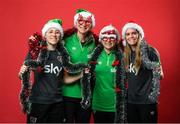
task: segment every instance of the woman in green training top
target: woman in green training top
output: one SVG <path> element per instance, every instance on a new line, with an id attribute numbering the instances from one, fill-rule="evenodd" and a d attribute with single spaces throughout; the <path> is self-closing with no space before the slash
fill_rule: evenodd
<path id="1" fill-rule="evenodd" d="M 71 62 L 74 63 L 88 63 L 88 62 L 91 57 L 92 51 L 94 50 L 95 46 L 95 37 L 96 37 L 91 31 L 92 29 L 95 25 L 95 19 L 93 14 L 85 10 L 81 9 L 78 9 L 74 18 L 74 28 L 67 31 L 65 31 L 65 36 L 64 38 L 65 44 L 64 44 L 66 48 L 69 53 Z M 63 92 L 65 105 L 65 122 L 70 123 L 89 123 L 90 121 L 90 117 L 91 113 L 90 108 L 86 110 L 82 108 L 80 103 L 82 98 L 82 94 L 80 80 L 77 81 L 71 84 L 65 84 L 63 88 Z"/>
<path id="2" fill-rule="evenodd" d="M 125 75 L 124 77 L 125 72 L 123 64 L 122 56 L 122 52 L 121 51 L 118 47 L 118 43 L 119 39 L 120 38 L 119 33 L 115 27 L 111 25 L 108 25 L 103 28 L 100 32 L 99 37 L 100 44 L 96 47 L 93 53 L 90 62 L 91 69 L 90 67 L 91 76 L 90 80 L 86 80 L 88 81 L 86 82 L 91 81 L 92 97 L 92 107 L 94 114 L 94 122 L 97 123 L 109 123 L 120 122 L 122 123 L 126 121 L 126 115 L 125 108 L 126 110 L 125 101 L 126 89 L 124 83 Z M 83 78 L 86 78 L 85 74 Z M 84 97 L 87 98 L 89 97 Z"/>

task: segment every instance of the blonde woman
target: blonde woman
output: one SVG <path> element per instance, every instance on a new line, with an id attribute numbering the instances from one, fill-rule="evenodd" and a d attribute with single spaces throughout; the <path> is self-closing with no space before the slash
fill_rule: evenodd
<path id="1" fill-rule="evenodd" d="M 124 56 L 125 66 L 127 74 L 128 90 L 128 97 L 127 118 L 129 123 L 157 123 L 158 116 L 157 107 L 157 105 L 160 85 L 159 87 L 159 80 L 163 77 L 163 73 L 161 65 L 160 60 L 159 54 L 156 49 L 148 45 L 147 44 L 144 39 L 144 33 L 142 27 L 139 25 L 133 22 L 125 24 L 122 30 L 122 36 L 124 40 L 123 42 L 124 46 Z"/>

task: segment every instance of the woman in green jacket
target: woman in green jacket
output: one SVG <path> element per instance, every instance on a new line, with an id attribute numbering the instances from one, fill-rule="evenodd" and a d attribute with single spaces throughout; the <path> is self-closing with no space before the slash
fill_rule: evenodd
<path id="1" fill-rule="evenodd" d="M 126 102 L 125 98 L 126 94 L 126 90 L 124 82 L 125 76 L 125 70 L 123 64 L 122 52 L 121 51 L 118 47 L 118 43 L 120 38 L 119 33 L 115 27 L 111 25 L 108 25 L 103 28 L 100 32 L 99 36 L 99 40 L 100 44 L 96 47 L 93 53 L 92 57 L 90 61 L 90 75 L 88 75 L 88 70 L 84 76 L 84 80 L 88 79 L 85 81 L 89 83 L 85 86 L 84 90 L 89 90 L 90 93 L 92 89 L 92 93 L 91 93 L 85 94 L 85 99 L 83 104 L 86 108 L 87 99 L 88 101 L 91 94 L 92 94 L 92 107 L 94 115 L 94 122 L 97 123 L 122 123 L 126 122 Z M 90 76 L 90 78 L 86 77 Z M 88 87 L 91 86 L 91 88 Z"/>

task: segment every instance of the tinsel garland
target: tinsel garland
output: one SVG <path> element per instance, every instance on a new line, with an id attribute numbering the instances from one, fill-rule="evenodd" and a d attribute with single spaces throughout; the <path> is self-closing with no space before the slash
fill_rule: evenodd
<path id="1" fill-rule="evenodd" d="M 28 113 L 29 115 L 31 107 L 31 103 L 29 102 L 29 98 L 31 90 L 31 86 L 30 75 L 32 69 L 36 69 L 41 70 L 41 67 L 39 68 L 40 63 L 42 63 L 41 61 L 41 57 L 43 54 L 42 54 L 39 56 L 40 51 L 42 51 L 42 53 L 44 53 L 45 48 L 46 49 L 44 40 L 43 40 L 41 35 L 37 32 L 32 35 L 35 37 L 35 40 L 31 40 L 31 38 L 28 42 L 29 50 L 29 52 L 31 59 L 27 60 L 25 60 L 24 64 L 29 67 L 27 71 L 22 74 L 21 75 L 20 77 L 22 81 L 21 85 L 22 83 L 20 94 L 20 101 L 23 113 Z"/>
<path id="2" fill-rule="evenodd" d="M 58 59 L 62 64 L 63 68 L 66 68 L 64 69 L 70 73 L 78 73 L 82 71 L 82 69 L 83 71 L 85 67 L 86 68 L 90 67 L 86 64 L 82 63 L 75 64 L 71 63 L 70 58 L 70 57 L 67 50 L 62 43 L 59 43 L 56 51 L 58 52 L 59 56 L 58 55 Z"/>
<path id="3" fill-rule="evenodd" d="M 29 79 L 30 77 L 30 71 L 28 70 L 27 72 L 23 72 L 25 73 L 21 75 L 22 84 L 21 85 L 20 98 L 20 102 L 23 113 L 30 113 L 31 103 L 29 101 L 29 97 L 31 89 L 31 83 Z"/>
<path id="4" fill-rule="evenodd" d="M 84 109 L 88 109 L 91 105 L 91 97 L 92 93 L 90 83 L 91 74 L 89 73 L 87 73 L 83 72 L 83 78 L 80 80 L 82 88 L 82 99 L 80 103 L 82 108 Z"/>
<path id="5" fill-rule="evenodd" d="M 152 80 L 152 84 L 151 91 L 148 97 L 149 98 L 151 102 L 156 103 L 158 102 L 158 97 L 160 94 L 160 70 L 159 72 L 160 67 L 160 63 L 158 62 L 156 62 L 149 60 L 148 55 L 148 45 L 146 41 L 145 40 L 144 38 L 141 42 L 140 47 L 141 51 L 142 61 L 143 65 L 148 69 L 152 70 L 153 76 Z M 159 59 L 159 56 L 158 57 Z"/>
<path id="6" fill-rule="evenodd" d="M 21 75 L 22 85 L 20 93 L 20 102 L 24 113 L 29 113 L 31 109 L 31 104 L 29 100 L 30 92 L 31 94 L 31 89 L 30 74 L 31 70 L 37 70 L 40 74 L 43 70 L 43 68 L 45 63 L 48 58 L 49 54 L 48 50 L 46 48 L 46 41 L 44 41 L 39 33 L 34 33 L 33 35 L 35 38 L 35 40 L 31 40 L 31 38 L 28 42 L 29 46 L 29 51 L 31 59 L 26 60 L 24 63 L 25 65 L 29 67 L 28 71 L 27 71 L 22 74 Z M 58 54 L 58 58 L 57 56 L 58 61 L 62 64 L 63 68 L 69 72 L 70 73 L 77 73 L 81 72 L 84 68 L 86 68 L 90 67 L 86 65 L 81 63 L 77 64 L 73 64 L 70 62 L 70 58 L 68 53 L 66 49 L 62 43 L 58 43 L 58 45 L 56 51 Z"/>
<path id="7" fill-rule="evenodd" d="M 122 52 L 116 46 L 115 51 L 116 49 L 115 53 L 116 59 L 112 65 L 112 66 L 116 66 L 116 80 L 115 78 L 116 86 L 116 90 L 115 88 L 116 94 L 116 106 L 115 119 L 115 123 L 126 123 L 127 121 L 127 114 L 126 110 L 127 106 L 126 100 L 127 90 L 125 86 L 125 70 L 122 57 Z M 103 44 L 99 44 L 95 49 L 93 53 L 92 57 L 89 63 L 90 65 L 90 73 L 89 75 L 85 74 L 83 77 L 82 87 L 83 91 L 83 98 L 81 102 L 81 104 L 83 108 L 87 108 L 90 106 L 91 102 L 91 97 L 93 90 L 95 84 L 96 76 L 94 71 L 97 63 L 97 60 L 99 56 L 103 50 L 105 48 L 101 45 Z M 92 77 L 89 77 L 90 76 Z"/>

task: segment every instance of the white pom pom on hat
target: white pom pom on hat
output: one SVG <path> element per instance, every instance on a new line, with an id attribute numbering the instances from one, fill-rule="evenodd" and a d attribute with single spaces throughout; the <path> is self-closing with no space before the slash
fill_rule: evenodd
<path id="1" fill-rule="evenodd" d="M 61 39 L 62 39 L 64 34 L 63 31 L 62 24 L 62 20 L 58 19 L 51 19 L 53 20 L 49 20 L 44 26 L 42 30 L 42 35 L 45 36 L 46 32 L 51 28 L 55 28 L 59 30 L 61 34 Z"/>
<path id="2" fill-rule="evenodd" d="M 104 36 L 111 35 L 116 37 L 118 42 L 120 40 L 120 36 L 119 32 L 114 26 L 110 24 L 111 25 L 108 25 L 102 28 L 99 34 L 99 41 L 101 41 L 101 40 Z"/>
<path id="3" fill-rule="evenodd" d="M 84 9 L 79 9 L 77 10 L 76 11 L 76 15 L 74 17 L 74 26 L 76 26 L 76 23 L 79 17 L 79 15 L 80 15 L 85 18 L 89 18 L 90 17 L 92 21 L 92 27 L 96 26 L 95 25 L 95 19 L 94 15 L 90 12 Z"/>

